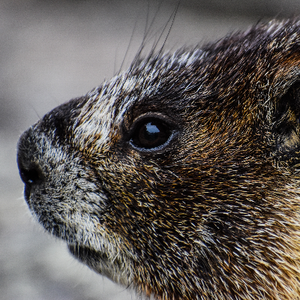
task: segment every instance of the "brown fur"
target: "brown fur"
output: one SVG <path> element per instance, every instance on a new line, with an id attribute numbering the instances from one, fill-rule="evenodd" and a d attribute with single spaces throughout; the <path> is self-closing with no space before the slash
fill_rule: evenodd
<path id="1" fill-rule="evenodd" d="M 183 49 L 173 54 L 157 54 L 135 62 L 129 70 L 82 97 L 71 101 L 55 109 L 24 133 L 19 142 L 18 160 L 21 176 L 26 185 L 25 197 L 32 212 L 48 231 L 66 241 L 72 254 L 95 270 L 125 285 L 134 286 L 136 290 L 160 300 L 216 299 L 252 299 L 289 300 L 300 299 L 300 191 L 299 187 L 300 137 L 300 21 L 290 20 L 258 25 L 243 33 L 236 33 L 200 49 Z M 150 128 L 159 129 L 161 142 L 147 148 Z"/>

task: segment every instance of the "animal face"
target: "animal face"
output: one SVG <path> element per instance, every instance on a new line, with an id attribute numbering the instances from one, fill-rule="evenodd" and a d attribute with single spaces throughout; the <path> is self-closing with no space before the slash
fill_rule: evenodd
<path id="1" fill-rule="evenodd" d="M 33 215 L 50 233 L 65 240 L 72 254 L 96 271 L 124 285 L 133 285 L 137 290 L 160 299 L 296 299 L 300 297 L 300 207 L 299 203 L 300 97 L 300 22 L 292 20 L 258 25 L 243 33 L 237 33 L 202 48 L 182 49 L 172 54 L 158 54 L 136 61 L 129 70 L 104 83 L 86 95 L 55 108 L 22 135 L 18 147 L 18 161 L 21 177 L 25 184 L 25 198 Z"/>

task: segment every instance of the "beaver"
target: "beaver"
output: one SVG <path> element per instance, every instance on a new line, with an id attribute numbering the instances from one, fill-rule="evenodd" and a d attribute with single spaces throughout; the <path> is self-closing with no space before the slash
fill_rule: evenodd
<path id="1" fill-rule="evenodd" d="M 19 140 L 17 159 L 21 178 L 25 184 L 25 198 L 32 213 L 48 232 L 66 241 L 70 252 L 79 260 L 97 272 L 123 285 L 133 287 L 138 293 L 161 300 L 220 299 L 300 299 L 300 19 L 291 19 L 258 24 L 243 32 L 236 32 L 203 47 L 183 48 L 173 53 L 158 51 L 144 58 L 138 57 L 127 71 L 123 72 L 81 97 L 72 100 L 55 108 L 24 133 Z"/>

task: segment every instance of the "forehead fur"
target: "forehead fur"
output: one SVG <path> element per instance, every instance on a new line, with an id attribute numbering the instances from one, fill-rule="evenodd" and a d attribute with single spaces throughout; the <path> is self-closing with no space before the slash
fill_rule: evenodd
<path id="1" fill-rule="evenodd" d="M 97 149 L 104 147 L 113 133 L 113 127 L 119 127 L 127 110 L 137 102 L 147 98 L 155 96 L 158 92 L 161 83 L 170 75 L 170 71 L 174 72 L 184 66 L 187 67 L 195 61 L 199 61 L 206 53 L 196 48 L 193 52 L 188 52 L 174 53 L 172 56 L 167 54 L 163 56 L 159 55 L 151 59 L 141 61 L 137 66 L 133 66 L 130 70 L 119 75 L 106 82 L 100 87 L 93 90 L 87 95 L 89 99 L 86 104 L 82 109 L 79 117 L 73 128 L 75 136 L 78 136 L 80 141 L 80 149 L 92 144 Z"/>
<path id="2" fill-rule="evenodd" d="M 121 74 L 92 91 L 87 95 L 89 99 L 81 110 L 80 115 L 73 127 L 74 135 L 81 150 L 91 146 L 94 150 L 107 149 L 115 128 L 120 126 L 127 111 L 138 102 L 147 107 L 149 98 L 162 95 L 162 90 L 166 95 L 170 89 L 182 98 L 183 103 L 188 109 L 188 105 L 197 102 L 198 108 L 201 102 L 214 106 L 207 98 L 213 99 L 215 104 L 228 99 L 230 95 L 238 94 L 237 98 L 231 97 L 231 103 L 242 100 L 245 107 L 252 107 L 251 99 L 242 99 L 241 89 L 245 90 L 244 95 L 251 93 L 259 86 L 263 101 L 267 102 L 272 88 L 272 97 L 278 88 L 282 91 L 282 85 L 289 84 L 288 78 L 295 77 L 299 72 L 299 52 L 300 40 L 299 36 L 300 26 L 300 21 L 287 21 L 279 22 L 273 21 L 266 25 L 259 25 L 243 33 L 235 33 L 216 43 L 204 46 L 202 50 L 197 48 L 190 50 L 182 49 L 172 54 L 164 54 L 160 53 L 155 56 L 150 56 L 143 60 L 137 59 L 128 71 Z M 171 107 L 177 104 L 169 96 L 168 103 Z M 225 104 L 221 109 L 227 109 Z"/>

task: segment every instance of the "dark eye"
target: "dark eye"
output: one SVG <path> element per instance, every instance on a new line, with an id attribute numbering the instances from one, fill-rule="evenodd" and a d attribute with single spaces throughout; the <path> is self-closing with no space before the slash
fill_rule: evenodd
<path id="1" fill-rule="evenodd" d="M 154 150 L 159 149 L 165 145 L 170 139 L 172 135 L 173 131 L 172 126 L 171 126 L 163 120 L 159 118 L 154 118 L 148 117 L 141 120 L 137 121 L 133 128 L 130 141 L 131 145 L 137 148 L 141 148 L 143 150 Z"/>

